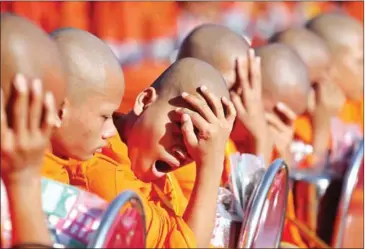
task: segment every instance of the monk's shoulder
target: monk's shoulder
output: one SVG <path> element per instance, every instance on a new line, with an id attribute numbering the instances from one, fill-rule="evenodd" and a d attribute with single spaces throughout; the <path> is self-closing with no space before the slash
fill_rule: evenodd
<path id="1" fill-rule="evenodd" d="M 44 157 L 43 160 L 41 171 L 42 176 L 62 183 L 68 184 L 70 183 L 69 176 L 67 169 L 68 163 L 67 161 L 59 158 L 49 152 L 47 152 Z"/>

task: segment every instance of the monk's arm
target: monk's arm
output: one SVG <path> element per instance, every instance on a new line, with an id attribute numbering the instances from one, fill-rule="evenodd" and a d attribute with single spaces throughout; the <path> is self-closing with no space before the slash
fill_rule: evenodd
<path id="1" fill-rule="evenodd" d="M 331 117 L 324 112 L 315 112 L 313 115 L 312 119 L 313 135 L 313 150 L 314 154 L 319 156 L 324 155 L 327 151 L 328 153 L 328 147 L 331 136 Z"/>
<path id="2" fill-rule="evenodd" d="M 165 209 L 148 200 L 147 196 L 139 191 L 141 189 L 141 185 L 140 181 L 135 179 L 129 170 L 126 169 L 119 165 L 107 162 L 104 157 L 93 162 L 86 170 L 86 175 L 88 183 L 88 187 L 89 191 L 98 195 L 107 201 L 111 201 L 118 196 L 118 194 L 126 190 L 132 190 L 139 194 L 143 203 L 145 212 L 146 222 L 147 241 L 146 244 L 147 248 L 159 248 L 163 247 L 170 248 L 191 248 L 196 246 L 194 235 L 190 229 L 181 218 L 173 214 L 169 214 Z"/>
<path id="3" fill-rule="evenodd" d="M 27 174 L 11 182 L 7 182 L 6 185 L 9 203 L 9 209 L 11 217 L 12 229 L 12 244 L 15 245 L 27 244 L 32 243 L 44 245 L 52 245 L 49 232 L 45 220 L 45 216 L 42 210 L 41 195 L 41 176 L 32 176 Z"/>
<path id="4" fill-rule="evenodd" d="M 216 203 L 218 196 L 218 191 L 224 163 L 224 154 L 220 160 L 213 158 L 203 159 L 199 164 L 197 161 L 197 170 L 196 179 L 192 194 L 190 198 L 189 203 L 183 217 L 195 235 L 198 248 L 207 248 L 209 245 L 214 227 L 216 212 Z"/>

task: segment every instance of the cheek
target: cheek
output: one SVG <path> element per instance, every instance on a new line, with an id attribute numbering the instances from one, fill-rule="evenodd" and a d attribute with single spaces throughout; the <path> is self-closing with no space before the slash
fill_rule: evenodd
<path id="1" fill-rule="evenodd" d="M 79 112 L 74 118 L 74 123 L 73 127 L 77 127 L 74 131 L 75 135 L 80 141 L 81 142 L 86 140 L 89 141 L 97 139 L 100 135 L 102 125 L 101 118 L 94 115 L 90 112 Z M 83 142 L 86 144 L 88 143 Z"/>

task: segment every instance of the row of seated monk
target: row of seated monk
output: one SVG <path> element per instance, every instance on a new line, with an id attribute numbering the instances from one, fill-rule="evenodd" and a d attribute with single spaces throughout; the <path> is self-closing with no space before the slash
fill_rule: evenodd
<path id="1" fill-rule="evenodd" d="M 123 101 L 125 87 L 123 73 L 115 56 L 108 46 L 99 38 L 84 30 L 72 28 L 58 29 L 49 34 L 30 21 L 9 13 L 1 14 L 1 69 L 2 109 L 1 122 L 2 179 L 7 189 L 13 229 L 13 245 L 28 243 L 51 244 L 45 224 L 41 223 L 40 180 L 41 176 L 78 187 L 111 201 L 122 191 L 132 189 L 141 196 L 146 216 L 146 248 L 172 247 L 209 247 L 215 220 L 218 189 L 230 180 L 230 155 L 237 151 L 261 156 L 268 166 L 276 158 L 282 158 L 290 165 L 294 165 L 290 149 L 292 142 L 297 138 L 313 146 L 313 154 L 306 158 L 308 167 L 321 157 L 328 154 L 333 143 L 331 136 L 331 120 L 338 118 L 344 122 L 362 125 L 363 102 L 363 28 L 360 22 L 347 15 L 331 13 L 317 16 L 301 27 L 290 28 L 273 36 L 267 45 L 254 48 L 240 35 L 220 25 L 206 24 L 194 29 L 183 41 L 176 60 L 152 83 L 138 94 L 131 109 L 124 113 L 116 112 Z M 301 247 L 306 247 L 296 226 L 289 222 L 285 222 L 282 240 Z M 286 215 L 290 218 L 295 217 L 295 208 L 292 193 L 289 192 Z"/>
<path id="2" fill-rule="evenodd" d="M 256 40 L 264 40 L 276 30 L 286 28 L 294 24 L 301 24 L 320 12 L 324 12 L 339 8 L 362 20 L 361 11 L 364 3 L 359 2 L 338 4 L 333 2 L 266 2 L 262 3 L 246 2 L 211 2 L 207 3 L 193 2 L 182 3 L 176 2 L 151 3 L 145 2 L 136 3 L 132 2 L 81 2 L 59 3 L 29 2 L 3 2 L 1 11 L 10 11 L 28 18 L 38 24 L 48 32 L 63 27 L 73 27 L 83 29 L 93 33 L 110 44 L 118 53 L 119 60 L 125 65 L 138 63 L 142 60 L 160 60 L 168 57 L 172 49 L 176 49 L 191 29 L 203 22 L 213 22 L 222 24 L 237 32 L 242 33 Z"/>

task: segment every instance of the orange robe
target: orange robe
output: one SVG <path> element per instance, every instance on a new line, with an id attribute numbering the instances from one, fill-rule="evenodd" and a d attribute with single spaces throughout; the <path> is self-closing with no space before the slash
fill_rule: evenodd
<path id="1" fill-rule="evenodd" d="M 43 177 L 44 177 L 66 184 L 70 184 L 70 177 L 67 169 L 69 165 L 69 161 L 57 157 L 48 151 L 45 155 L 41 171 Z"/>
<path id="2" fill-rule="evenodd" d="M 193 233 L 182 217 L 185 209 L 187 205 L 187 201 L 182 192 L 173 174 L 169 174 L 164 178 L 152 183 L 145 183 L 136 178 L 131 168 L 130 162 L 128 158 L 128 150 L 126 145 L 117 138 L 110 139 L 110 147 L 105 149 L 102 154 L 98 154 L 88 161 L 81 165 L 86 181 L 85 188 L 92 192 L 109 201 L 113 200 L 118 194 L 125 190 L 133 190 L 139 193 L 143 202 L 146 216 L 147 241 L 146 244 L 147 248 L 187 248 L 196 247 L 196 241 Z M 113 152 L 117 149 L 117 153 Z"/>
<path id="3" fill-rule="evenodd" d="M 189 199 L 191 194 L 193 190 L 194 185 L 196 176 L 196 167 L 195 163 L 191 163 L 191 164 L 185 166 L 173 172 L 173 173 L 177 179 L 183 192 L 185 197 Z M 226 146 L 225 153 L 225 163 L 221 181 L 221 185 L 223 185 L 228 182 L 230 173 L 230 165 L 229 156 L 234 153 L 237 152 L 235 145 L 232 140 L 229 140 Z"/>
<path id="4" fill-rule="evenodd" d="M 315 225 L 316 219 L 312 210 L 308 208 L 309 204 L 314 197 L 315 193 L 313 188 L 301 183 L 296 183 L 296 189 L 295 202 L 296 209 L 295 210 L 298 219 L 308 225 L 311 229 L 315 229 Z M 339 118 L 346 124 L 356 124 L 360 126 L 363 133 L 363 100 L 357 102 L 347 100 L 338 115 Z M 313 136 L 312 132 L 313 132 L 311 123 L 310 118 L 306 116 L 302 116 L 297 119 L 295 125 L 295 129 L 296 137 L 300 139 L 304 142 L 310 144 L 312 143 Z M 298 166 L 302 168 L 306 168 L 311 166 L 314 162 L 315 158 L 311 156 L 307 156 Z"/>
<path id="5" fill-rule="evenodd" d="M 91 3 L 86 1 L 65 1 L 59 4 L 62 5 L 59 7 L 60 15 L 59 26 L 62 27 L 71 27 L 81 29 L 88 31 L 90 31 L 90 19 Z"/>
<path id="6" fill-rule="evenodd" d="M 363 100 L 359 101 L 351 101 L 347 100 L 338 115 L 338 118 L 342 120 L 346 124 L 355 124 L 359 126 L 363 132 L 363 112 L 364 114 L 363 105 Z M 296 137 L 300 139 L 306 143 L 311 144 L 313 139 L 313 128 L 309 117 L 303 115 L 298 118 L 295 122 L 295 133 Z"/>

